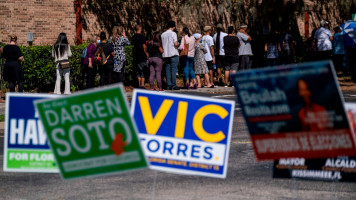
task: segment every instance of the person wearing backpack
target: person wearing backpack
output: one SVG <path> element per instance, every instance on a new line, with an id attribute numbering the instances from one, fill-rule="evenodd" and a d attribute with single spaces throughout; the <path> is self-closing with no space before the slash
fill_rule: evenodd
<path id="1" fill-rule="evenodd" d="M 94 86 L 94 82 L 96 74 L 96 66 L 94 62 L 94 58 L 96 49 L 97 36 L 96 35 L 92 35 L 90 39 L 90 44 L 83 50 L 83 54 L 85 51 L 85 54 L 81 56 L 85 58 L 84 59 L 83 63 L 86 75 L 86 88 L 93 88 Z"/>
<path id="2" fill-rule="evenodd" d="M 71 94 L 70 87 L 70 70 L 68 58 L 72 56 L 72 53 L 65 33 L 60 33 L 55 44 L 53 45 L 52 50 L 52 55 L 55 59 L 56 65 L 56 75 L 57 77 L 55 85 L 54 93 L 57 94 L 61 94 L 61 78 L 63 74 L 65 81 L 65 89 L 64 94 Z"/>
<path id="3" fill-rule="evenodd" d="M 95 54 L 94 58 L 96 62 L 98 65 L 100 77 L 100 86 L 104 86 L 106 84 L 110 84 L 112 83 L 112 79 L 114 64 L 114 48 L 112 43 L 108 43 L 107 40 L 106 33 L 101 31 L 100 36 L 100 44 L 98 44 Z"/>

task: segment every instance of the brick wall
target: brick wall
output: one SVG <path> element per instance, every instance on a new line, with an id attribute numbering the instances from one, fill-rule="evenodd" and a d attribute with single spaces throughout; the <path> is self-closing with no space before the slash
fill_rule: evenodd
<path id="1" fill-rule="evenodd" d="M 23 45 L 27 45 L 27 32 L 33 32 L 33 45 L 54 44 L 60 32 L 64 32 L 67 34 L 70 44 L 74 44 L 75 34 L 75 21 L 74 0 L 0 0 L 0 42 L 7 43 L 9 42 L 9 36 L 13 34 L 17 35 L 18 39 L 18 44 Z"/>

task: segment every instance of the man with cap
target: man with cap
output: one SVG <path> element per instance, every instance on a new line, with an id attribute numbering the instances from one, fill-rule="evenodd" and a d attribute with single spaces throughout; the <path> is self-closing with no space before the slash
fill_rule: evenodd
<path id="1" fill-rule="evenodd" d="M 253 39 L 246 33 L 247 27 L 247 25 L 246 24 L 242 24 L 241 23 L 239 32 L 237 33 L 237 37 L 238 37 L 240 41 L 239 54 L 240 69 L 243 70 L 249 69 L 249 56 L 252 55 L 252 51 L 250 41 Z"/>
<path id="2" fill-rule="evenodd" d="M 217 76 L 218 74 L 219 85 L 222 86 L 224 85 L 222 79 L 222 77 L 221 68 L 225 67 L 226 63 L 225 62 L 224 41 L 223 38 L 228 35 L 227 34 L 223 32 L 223 25 L 220 23 L 218 23 L 216 29 L 217 27 L 217 32 L 213 37 L 214 42 L 216 47 L 215 56 L 216 60 Z"/>
<path id="3" fill-rule="evenodd" d="M 210 36 L 212 28 L 210 27 L 212 26 L 205 26 L 204 29 L 204 35 L 201 40 L 205 47 L 207 51 L 207 52 L 205 55 L 205 60 L 208 66 L 209 73 L 210 77 L 210 80 L 213 88 L 214 85 L 213 72 L 214 68 L 213 66 L 215 63 L 214 44 L 213 38 Z"/>
<path id="4" fill-rule="evenodd" d="M 315 36 L 316 40 L 317 38 L 317 43 L 319 58 L 320 60 L 329 59 L 331 58 L 332 50 L 332 44 L 333 36 L 331 32 L 328 28 L 328 22 L 324 20 L 322 20 L 320 21 L 320 25 L 321 27 L 316 31 Z"/>

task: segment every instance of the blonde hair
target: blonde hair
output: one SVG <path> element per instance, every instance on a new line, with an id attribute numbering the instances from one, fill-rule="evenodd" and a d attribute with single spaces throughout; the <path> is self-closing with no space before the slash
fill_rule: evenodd
<path id="1" fill-rule="evenodd" d="M 123 27 L 119 26 L 115 27 L 113 30 L 113 34 L 112 38 L 113 42 L 116 42 L 116 39 L 122 34 L 124 30 Z"/>

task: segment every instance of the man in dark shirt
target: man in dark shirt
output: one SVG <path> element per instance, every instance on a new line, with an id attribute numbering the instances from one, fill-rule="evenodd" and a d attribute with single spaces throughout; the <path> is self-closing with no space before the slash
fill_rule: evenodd
<path id="1" fill-rule="evenodd" d="M 132 38 L 132 44 L 134 45 L 133 52 L 133 64 L 137 74 L 138 84 L 139 88 L 145 89 L 144 88 L 145 80 L 145 76 L 144 72 L 146 71 L 147 65 L 147 60 L 148 56 L 146 42 L 146 38 L 141 34 L 142 30 L 142 27 L 138 24 L 135 28 L 136 32 Z"/>
<path id="2" fill-rule="evenodd" d="M 236 36 L 235 31 L 233 26 L 229 26 L 231 27 L 228 27 L 228 35 L 223 38 L 224 44 L 225 58 L 226 62 L 225 71 L 225 87 L 228 87 L 227 83 L 230 81 L 229 78 L 230 73 L 234 73 L 237 71 L 239 64 L 239 50 L 240 42 L 238 37 Z M 232 82 L 230 82 L 230 86 L 232 86 Z"/>

